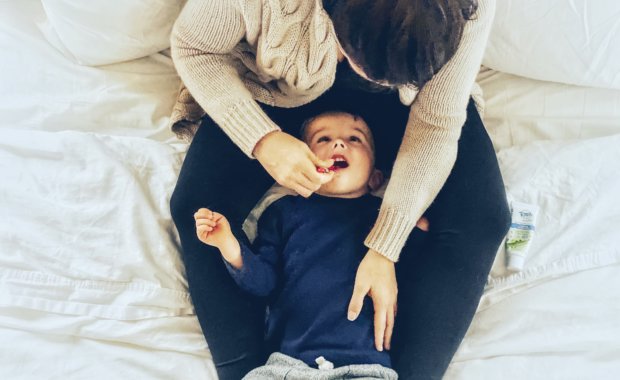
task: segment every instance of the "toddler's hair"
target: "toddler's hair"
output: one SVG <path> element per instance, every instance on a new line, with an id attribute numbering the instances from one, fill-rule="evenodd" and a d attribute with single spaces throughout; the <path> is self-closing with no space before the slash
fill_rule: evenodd
<path id="1" fill-rule="evenodd" d="M 309 127 L 317 118 L 322 117 L 328 116 L 349 115 L 353 117 L 355 121 L 360 119 L 366 121 L 360 116 L 349 112 L 337 110 L 332 111 L 327 111 L 311 117 L 305 120 L 302 124 L 300 129 L 299 134 L 302 140 L 308 144 L 310 143 L 308 140 L 307 131 Z M 368 133 L 369 143 L 374 154 L 375 148 L 374 140 L 372 132 L 368 126 Z"/>

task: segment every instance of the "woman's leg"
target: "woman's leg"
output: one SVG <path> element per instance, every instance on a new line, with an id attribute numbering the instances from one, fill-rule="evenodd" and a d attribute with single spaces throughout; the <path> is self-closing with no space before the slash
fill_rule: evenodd
<path id="1" fill-rule="evenodd" d="M 424 233 L 416 229 L 401 253 L 401 260 L 397 265 L 397 276 L 399 283 L 398 314 L 394 333 L 392 354 L 394 367 L 403 379 L 441 379 L 469 326 L 477 307 L 498 248 L 509 227 L 510 214 L 503 182 L 493 146 L 475 107 L 470 100 L 467 120 L 458 144 L 458 152 L 455 165 L 444 186 L 425 214 L 430 222 L 430 232 Z M 415 238 L 416 234 L 425 235 L 423 239 Z"/>
<path id="2" fill-rule="evenodd" d="M 245 218 L 273 181 L 256 160 L 251 160 L 209 119 L 203 122 L 189 148 L 171 199 L 171 212 L 180 236 L 189 289 L 196 312 L 221 380 L 237 380 L 254 368 L 263 364 L 266 358 L 263 352 L 264 306 L 260 300 L 241 292 L 227 272 L 218 249 L 204 244 L 197 239 L 193 215 L 200 207 L 208 207 L 223 214 L 229 219 L 237 237 L 244 238 L 240 227 Z"/>
<path id="3" fill-rule="evenodd" d="M 241 239 L 247 238 L 241 229 L 241 225 L 253 207 L 274 182 L 257 160 L 249 160 L 212 120 L 206 117 L 192 141 L 184 161 L 171 201 L 172 216 L 180 236 L 183 256 L 190 292 L 200 324 L 207 341 L 220 378 L 224 380 L 237 380 L 254 368 L 264 364 L 269 352 L 264 352 L 264 306 L 261 301 L 240 291 L 229 275 L 217 249 L 204 244 L 197 239 L 193 215 L 200 207 L 208 207 L 225 215 L 230 221 L 236 236 Z M 332 102 L 320 101 L 295 109 L 286 109 L 261 105 L 268 116 L 287 133 L 297 136 L 302 123 L 307 118 L 332 108 Z"/>

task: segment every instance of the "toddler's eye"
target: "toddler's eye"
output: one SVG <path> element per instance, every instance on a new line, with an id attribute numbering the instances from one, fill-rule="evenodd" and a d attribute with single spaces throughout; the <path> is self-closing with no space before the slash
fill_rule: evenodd
<path id="1" fill-rule="evenodd" d="M 359 142 L 361 142 L 361 140 L 356 136 L 351 136 L 350 139 L 350 141 Z"/>
<path id="2" fill-rule="evenodd" d="M 321 142 L 325 142 L 323 141 L 328 142 L 329 140 L 330 139 L 326 136 L 322 136 L 324 137 L 320 137 L 317 141 L 318 143 Z"/>

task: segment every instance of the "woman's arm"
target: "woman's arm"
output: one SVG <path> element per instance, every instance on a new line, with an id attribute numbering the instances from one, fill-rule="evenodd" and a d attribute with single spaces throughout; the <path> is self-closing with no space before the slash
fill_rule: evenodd
<path id="1" fill-rule="evenodd" d="M 323 184 L 331 180 L 333 173 L 319 174 L 315 167 L 329 167 L 333 160 L 319 160 L 303 142 L 285 133 L 265 114 L 241 79 L 235 65 L 242 64 L 233 60 L 231 52 L 249 32 L 243 18 L 260 17 L 260 12 L 247 9 L 258 6 L 256 2 L 244 4 L 234 0 L 189 0 L 174 26 L 172 36 L 172 54 L 176 68 L 184 83 L 194 98 L 240 149 L 250 158 L 256 158 L 270 175 L 280 184 L 295 191 L 303 196 L 308 197 Z M 252 23 L 259 25 L 263 21 L 252 19 Z"/>
<path id="2" fill-rule="evenodd" d="M 349 314 L 354 317 L 360 313 L 364 296 L 371 296 L 375 311 L 375 343 L 377 349 L 390 347 L 396 309 L 397 287 L 394 266 L 406 241 L 417 222 L 439 192 L 455 163 L 457 145 L 461 130 L 466 118 L 466 109 L 474 81 L 479 69 L 495 10 L 495 0 L 480 0 L 476 18 L 466 24 L 464 35 L 455 55 L 422 89 L 413 103 L 405 132 L 376 223 L 364 243 L 370 250 L 361 262 L 356 275 L 354 290 L 349 307 Z"/>
<path id="3" fill-rule="evenodd" d="M 365 241 L 367 247 L 380 253 L 392 261 L 397 261 L 403 246 L 416 223 L 434 199 L 447 179 L 456 159 L 457 144 L 466 116 L 466 109 L 476 77 L 479 70 L 495 11 L 495 0 L 480 0 L 477 12 L 473 19 L 466 23 L 462 39 L 456 53 L 444 67 L 421 89 L 412 106 L 407 127 L 394 166 L 377 221 Z"/>
<path id="4" fill-rule="evenodd" d="M 189 0 L 175 23 L 171 38 L 171 50 L 175 66 L 183 82 L 198 103 L 248 157 L 253 158 L 252 152 L 257 142 L 267 134 L 280 129 L 262 110 L 244 84 L 235 67 L 230 53 L 237 46 L 247 33 L 242 7 L 238 0 Z"/>

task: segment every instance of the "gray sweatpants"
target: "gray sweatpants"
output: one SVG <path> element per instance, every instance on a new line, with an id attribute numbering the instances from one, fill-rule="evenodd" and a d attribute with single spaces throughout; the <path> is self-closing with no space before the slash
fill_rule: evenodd
<path id="1" fill-rule="evenodd" d="M 312 368 L 302 361 L 281 353 L 276 352 L 271 354 L 266 364 L 253 370 L 246 375 L 242 380 L 329 380 L 350 379 L 373 380 L 379 379 L 392 380 L 398 380 L 398 375 L 394 370 L 377 364 L 364 364 L 344 366 L 331 369 L 320 369 Z"/>

